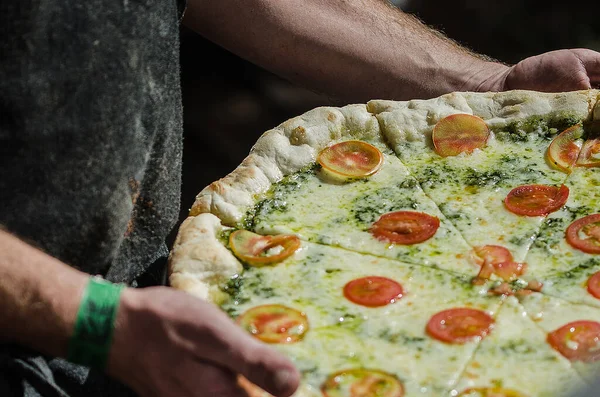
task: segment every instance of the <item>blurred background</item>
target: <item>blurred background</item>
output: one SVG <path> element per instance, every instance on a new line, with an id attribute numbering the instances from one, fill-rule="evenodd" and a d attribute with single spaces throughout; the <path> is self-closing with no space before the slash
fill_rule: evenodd
<path id="1" fill-rule="evenodd" d="M 318 106 L 332 105 L 327 98 L 291 84 L 219 47 L 184 27 L 181 27 L 181 71 L 184 113 L 184 138 L 183 181 L 180 222 L 186 217 L 196 195 L 203 187 L 229 173 L 242 161 L 260 134 L 288 119 Z M 554 0 L 516 0 L 492 1 L 470 0 L 397 0 L 392 2 L 404 11 L 414 14 L 427 24 L 443 32 L 449 37 L 472 50 L 510 64 L 529 56 L 556 49 L 584 47 L 600 51 L 600 23 L 597 19 L 600 9 L 600 1 L 587 4 Z M 172 243 L 176 229 L 170 238 Z"/>

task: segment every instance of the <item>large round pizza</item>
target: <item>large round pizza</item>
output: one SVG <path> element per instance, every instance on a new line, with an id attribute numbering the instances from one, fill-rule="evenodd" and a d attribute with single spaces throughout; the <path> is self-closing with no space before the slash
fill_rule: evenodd
<path id="1" fill-rule="evenodd" d="M 498 93 L 453 93 L 429 100 L 395 101 L 375 100 L 365 104 L 317 108 L 262 134 L 245 160 L 232 173 L 203 189 L 181 227 L 170 257 L 170 285 L 216 303 L 253 336 L 289 355 L 303 375 L 298 396 L 374 396 L 387 397 L 416 396 L 523 397 L 564 396 L 591 381 L 600 366 L 600 141 L 596 132 L 600 119 L 599 90 L 560 93 L 513 91 Z"/>

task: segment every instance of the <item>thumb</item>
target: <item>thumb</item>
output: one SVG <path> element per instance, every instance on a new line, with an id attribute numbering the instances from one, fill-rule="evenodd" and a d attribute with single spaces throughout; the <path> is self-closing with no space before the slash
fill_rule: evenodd
<path id="1" fill-rule="evenodd" d="M 250 381 L 277 397 L 287 397 L 293 394 L 299 384 L 300 374 L 291 361 L 273 348 L 251 336 L 220 310 L 216 309 L 204 311 L 205 319 L 215 331 L 211 336 L 209 344 L 206 340 L 202 343 L 204 347 L 196 352 L 200 358 L 222 366 L 242 375 Z"/>

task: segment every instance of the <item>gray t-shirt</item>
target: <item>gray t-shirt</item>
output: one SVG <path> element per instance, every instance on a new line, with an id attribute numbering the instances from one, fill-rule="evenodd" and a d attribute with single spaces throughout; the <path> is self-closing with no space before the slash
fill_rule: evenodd
<path id="1" fill-rule="evenodd" d="M 160 256 L 165 254 L 165 238 L 175 224 L 179 212 L 182 141 L 182 112 L 179 73 L 179 24 L 184 4 L 183 0 L 66 1 L 62 0 L 3 0 L 0 4 L 0 226 L 26 241 L 68 264 L 91 274 L 100 274 L 115 282 L 132 283 Z M 77 383 L 90 383 L 85 369 L 68 367 L 63 361 L 38 357 L 17 347 L 0 345 L 0 396 L 12 395 L 1 388 L 3 384 L 21 385 L 15 395 L 43 393 L 50 395 L 94 395 L 77 389 Z M 45 373 L 52 382 L 61 383 L 56 390 L 42 386 Z"/>
<path id="2" fill-rule="evenodd" d="M 181 15 L 175 0 L 142 0 L 69 2 L 56 0 L 1 1 L 0 9 L 0 224 L 9 231 L 71 265 L 89 273 L 102 274 L 115 281 L 131 283 L 157 255 L 179 213 L 182 115 L 179 74 L 178 22 Z"/>

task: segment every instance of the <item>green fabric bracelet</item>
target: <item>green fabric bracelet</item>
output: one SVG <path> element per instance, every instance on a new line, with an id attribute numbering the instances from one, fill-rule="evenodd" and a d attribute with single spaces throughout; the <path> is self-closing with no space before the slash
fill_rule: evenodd
<path id="1" fill-rule="evenodd" d="M 83 295 L 78 311 L 73 333 L 68 345 L 68 360 L 75 363 L 100 369 L 105 368 L 111 346 L 115 320 L 120 300 L 120 295 L 124 285 L 110 283 L 98 277 L 91 277 Z"/>

